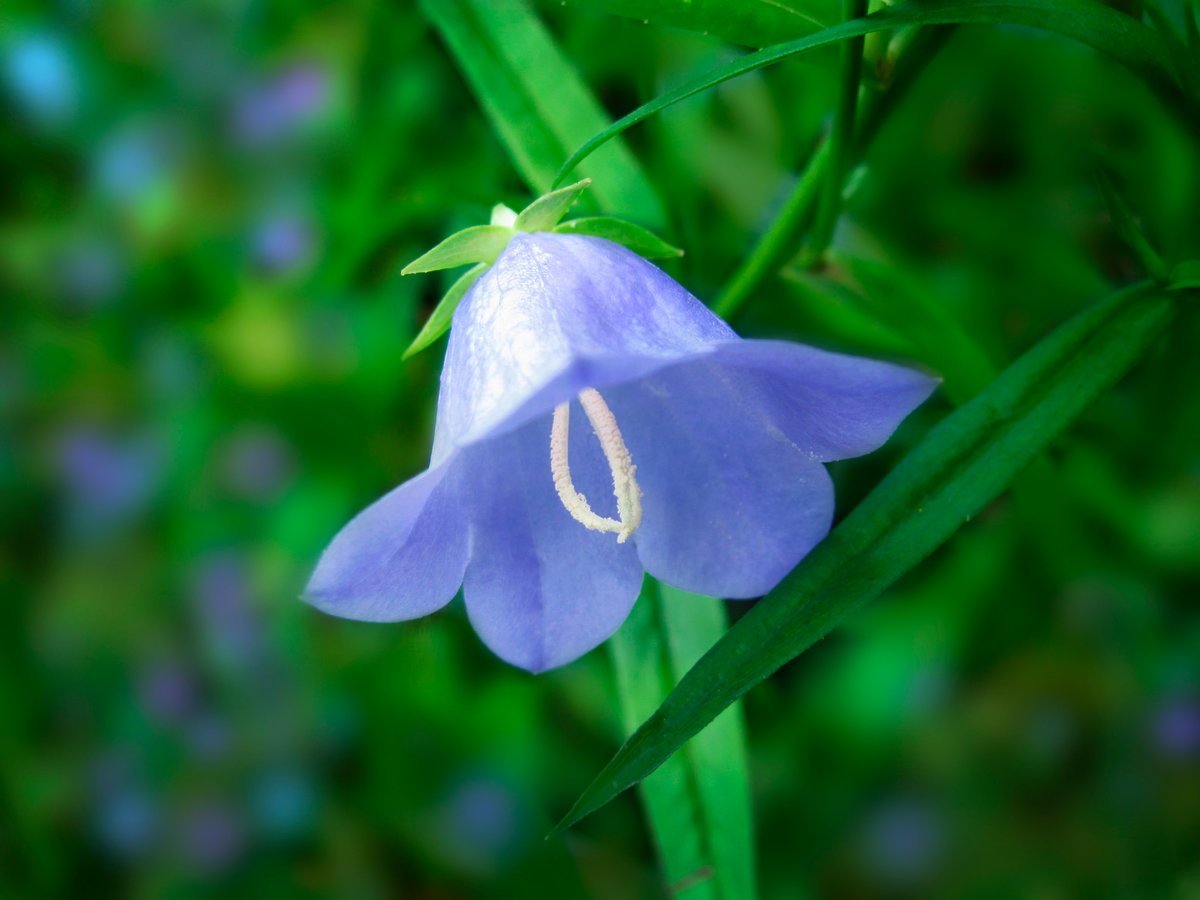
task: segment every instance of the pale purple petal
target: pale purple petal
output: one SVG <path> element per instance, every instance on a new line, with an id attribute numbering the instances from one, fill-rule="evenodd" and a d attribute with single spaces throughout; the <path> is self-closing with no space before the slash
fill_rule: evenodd
<path id="1" fill-rule="evenodd" d="M 366 509 L 341 530 L 323 554 L 305 592 L 305 599 L 326 613 L 368 621 L 397 621 L 420 617 L 441 608 L 453 598 L 461 583 L 468 556 L 468 521 L 456 489 L 457 473 L 446 466 L 426 471 L 404 483 Z"/>
<path id="2" fill-rule="evenodd" d="M 610 636 L 626 618 L 639 592 L 643 574 L 633 543 L 618 544 L 614 534 L 587 530 L 569 515 L 555 491 L 549 463 L 550 418 L 542 417 L 513 432 L 465 450 L 462 460 L 465 490 L 471 498 L 472 555 L 462 588 L 470 621 L 485 643 L 502 659 L 535 673 L 575 660 Z M 597 514 L 612 516 L 615 504 L 609 472 L 586 420 L 577 405 L 572 409 L 570 448 L 571 471 L 576 488 L 586 495 Z"/>
<path id="3" fill-rule="evenodd" d="M 912 369 L 867 359 L 829 352 L 798 344 L 778 341 L 745 340 L 723 345 L 715 350 L 712 358 L 740 372 L 743 395 L 766 408 L 774 422 L 798 445 L 818 459 L 828 461 L 864 455 L 878 448 L 888 439 L 902 420 L 934 391 L 939 381 Z"/>
<path id="4" fill-rule="evenodd" d="M 732 598 L 761 596 L 775 586 L 829 531 L 834 507 L 833 488 L 824 467 L 798 446 L 773 422 L 770 411 L 745 390 L 741 373 L 707 360 L 670 367 L 642 380 L 610 389 L 607 396 L 637 467 L 637 479 L 643 491 L 644 519 L 634 538 L 645 570 L 664 582 L 697 593 Z"/>
<path id="5" fill-rule="evenodd" d="M 442 376 L 431 468 L 375 504 L 344 529 L 324 555 L 310 586 L 309 599 L 325 611 L 358 619 L 405 619 L 429 613 L 449 600 L 461 582 L 470 622 L 499 657 L 533 672 L 577 659 L 616 631 L 637 598 L 644 569 L 668 584 L 698 593 L 742 599 L 767 593 L 829 532 L 834 491 L 821 461 L 860 455 L 878 447 L 937 383 L 924 375 L 898 367 L 779 342 L 742 340 L 675 281 L 630 251 L 599 238 L 519 233 L 461 303 L 455 315 Z M 583 388 L 598 388 L 611 406 L 637 469 L 644 513 L 640 527 L 624 545 L 613 534 L 589 531 L 569 514 L 555 491 L 549 457 L 551 411 L 560 403 L 572 403 L 571 468 L 573 479 L 598 515 L 616 517 L 611 474 L 576 397 Z"/>
<path id="6" fill-rule="evenodd" d="M 619 245 L 592 237 L 538 233 L 516 235 L 492 267 L 474 285 L 456 311 L 444 364 L 433 455 L 435 463 L 444 460 L 455 446 L 463 446 L 497 432 L 523 407 L 528 417 L 547 411 L 587 386 L 602 387 L 611 380 L 624 381 L 738 338 L 730 328 L 670 277 L 645 260 Z M 537 409 L 528 409 L 530 399 L 542 397 Z"/>

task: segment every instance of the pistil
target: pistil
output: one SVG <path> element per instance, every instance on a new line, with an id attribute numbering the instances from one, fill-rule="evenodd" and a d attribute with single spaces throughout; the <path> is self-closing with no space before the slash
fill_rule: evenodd
<path id="1" fill-rule="evenodd" d="M 641 491 L 636 480 L 636 469 L 615 417 L 599 392 L 592 388 L 586 388 L 577 396 L 592 426 L 610 469 L 617 506 L 617 519 L 600 516 L 592 510 L 587 500 L 574 486 L 569 467 L 569 432 L 570 402 L 562 403 L 554 410 L 550 442 L 550 465 L 555 488 L 564 507 L 576 520 L 590 530 L 616 533 L 618 543 L 624 543 L 639 526 L 642 518 Z"/>

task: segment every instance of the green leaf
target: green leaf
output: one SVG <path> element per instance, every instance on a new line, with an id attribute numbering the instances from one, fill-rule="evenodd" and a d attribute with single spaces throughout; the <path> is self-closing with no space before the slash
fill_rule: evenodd
<path id="1" fill-rule="evenodd" d="M 408 264 L 401 270 L 403 275 L 431 272 L 468 264 L 493 262 L 512 237 L 512 229 L 497 225 L 481 225 L 466 228 L 448 237 L 432 249 Z"/>
<path id="2" fill-rule="evenodd" d="M 410 345 L 403 354 L 402 358 L 406 360 L 432 344 L 450 329 L 453 314 L 461 300 L 486 269 L 488 264 L 482 263 L 473 267 L 456 280 L 447 291 Z"/>
<path id="3" fill-rule="evenodd" d="M 867 310 L 861 298 L 851 287 L 807 270 L 787 270 L 779 285 L 783 295 L 792 303 L 799 314 L 797 327 L 818 336 L 817 343 L 830 342 L 854 353 L 920 360 L 921 355 L 908 339 Z"/>
<path id="4" fill-rule="evenodd" d="M 569 150 L 610 123 L 608 117 L 527 3 L 522 0 L 419 0 L 422 13 L 442 37 L 517 170 L 536 195 L 553 190 L 555 172 Z M 659 229 L 667 222 L 665 213 L 652 185 L 623 143 L 617 143 L 581 168 L 595 183 L 590 195 L 608 213 L 619 214 Z"/>
<path id="5" fill-rule="evenodd" d="M 1168 289 L 1172 291 L 1191 289 L 1200 289 L 1200 260 L 1190 260 L 1177 264 L 1170 274 L 1170 283 Z"/>
<path id="6" fill-rule="evenodd" d="M 884 8 L 870 16 L 841 23 L 809 36 L 744 55 L 662 95 L 601 130 L 571 154 L 557 176 L 560 181 L 592 153 L 623 131 L 680 101 L 743 74 L 825 46 L 878 31 L 910 25 L 956 24 L 1020 25 L 1060 34 L 1095 48 L 1143 76 L 1148 82 L 1175 97 L 1180 79 L 1168 63 L 1172 58 L 1163 37 L 1137 20 L 1091 0 L 912 0 Z"/>
<path id="7" fill-rule="evenodd" d="M 650 231 L 621 219 L 610 217 L 587 217 L 564 222 L 554 229 L 556 233 L 585 235 L 603 238 L 622 245 L 648 259 L 679 257 L 683 255 L 683 251 L 667 243 Z"/>
<path id="8" fill-rule="evenodd" d="M 834 257 L 837 263 L 844 266 L 861 287 L 862 293 L 857 295 L 862 305 L 873 317 L 910 341 L 916 352 L 916 356 L 945 379 L 944 389 L 955 404 L 962 404 L 982 391 L 997 375 L 997 366 L 949 311 L 942 298 L 934 296 L 915 278 L 905 274 L 902 267 L 893 261 L 881 262 L 839 254 Z"/>
<path id="9" fill-rule="evenodd" d="M 748 2 L 731 2 L 727 0 L 567 0 L 570 5 L 629 18 L 651 25 L 685 29 L 715 36 L 733 43 L 755 48 L 811 34 L 841 19 L 840 0 L 752 0 Z"/>
<path id="10" fill-rule="evenodd" d="M 1145 352 L 1170 321 L 1174 301 L 1144 283 L 1098 302 L 1056 330 L 1008 368 L 979 396 L 946 418 L 782 583 L 734 625 L 723 639 L 694 666 L 665 701 L 622 748 L 586 790 L 558 828 L 568 827 L 647 776 L 732 702 L 817 641 L 868 600 L 874 598 L 953 535 L 960 526 L 997 497 L 1009 482 Z"/>
<path id="11" fill-rule="evenodd" d="M 1167 276 L 1166 264 L 1150 243 L 1132 210 L 1117 190 L 1108 174 L 1097 165 L 1095 175 L 1109 213 L 1118 234 L 1121 238 L 1136 254 L 1146 272 L 1157 281 L 1164 281 Z"/>
<path id="12" fill-rule="evenodd" d="M 561 221 L 583 191 L 591 185 L 591 180 L 586 178 L 578 182 L 543 195 L 534 201 L 517 216 L 515 227 L 518 231 L 530 232 L 550 230 Z"/>
<path id="13" fill-rule="evenodd" d="M 750 796 L 746 770 L 744 726 L 739 706 L 732 706 L 710 723 L 682 753 L 674 757 L 643 783 L 642 800 L 660 851 L 666 884 L 693 900 L 749 898 L 755 895 Z M 659 584 L 648 576 L 642 594 L 625 624 L 610 642 L 623 721 L 629 733 L 658 707 L 675 683 L 726 631 L 725 613 L 720 601 L 687 593 Z"/>

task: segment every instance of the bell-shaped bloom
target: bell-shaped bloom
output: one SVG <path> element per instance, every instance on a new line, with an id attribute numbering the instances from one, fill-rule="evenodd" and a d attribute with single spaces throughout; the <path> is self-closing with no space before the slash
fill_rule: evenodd
<path id="1" fill-rule="evenodd" d="M 485 643 L 505 661 L 535 672 L 566 664 L 598 645 L 620 626 L 638 596 L 644 572 L 687 591 L 727 598 L 754 598 L 772 589 L 829 531 L 834 508 L 833 486 L 822 462 L 865 454 L 883 444 L 903 418 L 930 394 L 936 380 L 909 369 L 784 342 L 742 339 L 678 283 L 630 250 L 600 238 L 535 232 L 516 235 L 461 302 L 454 315 L 442 376 L 431 465 L 353 518 L 325 551 L 307 589 L 306 599 L 327 613 L 370 621 L 406 620 L 431 613 L 448 603 L 462 586 L 468 618 Z"/>

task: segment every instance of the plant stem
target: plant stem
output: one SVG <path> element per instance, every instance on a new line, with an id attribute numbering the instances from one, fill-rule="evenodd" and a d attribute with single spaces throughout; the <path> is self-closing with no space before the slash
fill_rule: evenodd
<path id="1" fill-rule="evenodd" d="M 809 260 L 821 258 L 832 239 L 840 211 L 845 179 L 853 161 L 858 103 L 861 87 L 862 66 L 865 37 L 848 40 L 841 49 L 842 59 L 839 97 L 829 141 L 831 160 L 822 185 L 821 200 L 807 252 Z M 867 11 L 867 0 L 845 0 L 845 17 L 847 21 L 863 17 Z"/>
<path id="2" fill-rule="evenodd" d="M 812 155 L 807 167 L 781 209 L 742 263 L 726 284 L 712 307 L 718 314 L 727 317 L 737 312 L 748 298 L 766 278 L 778 271 L 789 258 L 798 239 L 810 225 L 820 194 L 819 188 L 826 178 L 831 161 L 830 143 L 825 140 Z M 886 91 L 873 95 L 864 103 L 853 156 L 856 161 L 862 158 L 876 135 L 929 61 L 942 48 L 955 26 L 922 28 L 898 62 Z"/>
<path id="3" fill-rule="evenodd" d="M 831 143 L 824 139 L 813 153 L 806 168 L 778 214 L 738 269 L 726 284 L 714 304 L 714 311 L 720 316 L 729 316 L 738 309 L 769 273 L 777 269 L 785 262 L 798 235 L 810 224 L 822 184 L 830 167 Z"/>

